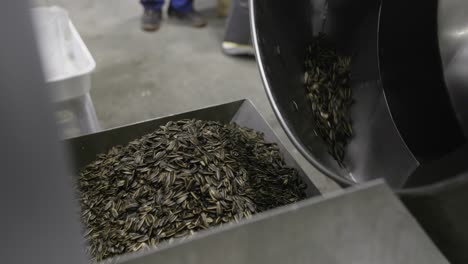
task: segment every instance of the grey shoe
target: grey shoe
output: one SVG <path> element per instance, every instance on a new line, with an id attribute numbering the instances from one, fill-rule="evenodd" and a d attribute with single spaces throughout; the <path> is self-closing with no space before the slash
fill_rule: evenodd
<path id="1" fill-rule="evenodd" d="M 172 6 L 169 6 L 168 12 L 168 16 L 170 17 L 174 17 L 176 18 L 182 22 L 198 28 L 206 26 L 207 23 L 203 16 L 198 12 L 194 10 L 187 12 L 183 12 L 175 10 Z"/>
<path id="2" fill-rule="evenodd" d="M 160 27 L 161 22 L 162 18 L 162 12 L 161 10 L 157 10 L 145 9 L 141 19 L 141 26 L 144 31 L 157 31 Z"/>

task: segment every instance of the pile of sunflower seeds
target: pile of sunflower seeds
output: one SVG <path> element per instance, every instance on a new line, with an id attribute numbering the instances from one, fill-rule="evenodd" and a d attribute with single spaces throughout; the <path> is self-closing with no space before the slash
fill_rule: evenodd
<path id="1" fill-rule="evenodd" d="M 306 198 L 305 185 L 299 178 L 297 171 L 286 166 L 276 144 L 265 142 L 263 135 L 247 128 L 242 128 L 235 124 L 224 125 L 217 122 L 194 120 L 182 120 L 177 122 L 170 122 L 151 133 L 131 142 L 126 146 L 118 146 L 111 149 L 107 154 L 103 154 L 81 171 L 78 184 L 83 221 L 87 229 L 85 236 L 88 242 L 90 255 L 97 261 L 118 255 L 156 245 L 161 242 L 183 237 L 213 226 L 250 217 L 256 213 L 298 201 Z"/>
<path id="2" fill-rule="evenodd" d="M 304 80 L 308 99 L 310 100 L 315 126 L 314 133 L 321 138 L 326 143 L 329 153 L 338 163 L 342 168 L 344 158 L 345 148 L 353 134 L 350 113 L 350 109 L 353 102 L 352 95 L 352 91 L 350 87 L 350 68 L 351 58 L 337 55 L 336 51 L 331 44 L 326 39 L 325 35 L 322 34 L 314 38 L 313 42 L 308 46 L 306 55 Z"/>

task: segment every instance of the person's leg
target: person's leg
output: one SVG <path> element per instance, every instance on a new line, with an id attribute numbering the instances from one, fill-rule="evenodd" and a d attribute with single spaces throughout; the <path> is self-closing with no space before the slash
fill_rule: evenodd
<path id="1" fill-rule="evenodd" d="M 254 49 L 252 45 L 251 38 L 249 18 L 248 0 L 232 0 L 232 4 L 230 12 L 226 25 L 226 31 L 222 47 L 223 52 L 228 55 L 254 55 Z"/>
<path id="2" fill-rule="evenodd" d="M 164 0 L 140 0 L 140 2 L 144 8 L 146 10 L 150 9 L 151 10 L 161 10 L 164 4 Z"/>
<path id="3" fill-rule="evenodd" d="M 144 13 L 142 16 L 141 21 L 142 29 L 146 31 L 155 31 L 159 29 L 161 23 L 162 17 L 162 11 L 161 11 L 164 4 L 164 0 L 140 0 L 140 3 L 143 5 L 144 9 Z"/>
<path id="4" fill-rule="evenodd" d="M 171 17 L 175 17 L 181 21 L 195 27 L 202 27 L 206 25 L 206 22 L 202 15 L 195 10 L 193 6 L 193 0 L 171 0 L 171 2 L 168 11 L 168 15 Z"/>
<path id="5" fill-rule="evenodd" d="M 193 11 L 193 0 L 172 0 L 170 3 L 171 7 L 176 10 L 180 12 L 188 12 Z"/>

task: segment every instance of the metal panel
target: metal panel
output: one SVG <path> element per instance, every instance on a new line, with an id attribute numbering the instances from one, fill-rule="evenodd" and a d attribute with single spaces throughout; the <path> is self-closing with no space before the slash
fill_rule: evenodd
<path id="1" fill-rule="evenodd" d="M 468 111 L 466 107 L 466 103 L 468 99 L 468 67 L 468 20 L 466 16 L 468 9 L 468 2 L 456 0 L 438 0 L 438 29 L 439 45 L 444 71 L 445 80 L 452 104 L 459 122 L 464 130 L 465 137 L 468 137 Z"/>
<path id="2" fill-rule="evenodd" d="M 455 116 L 444 80 L 443 70 L 438 41 L 437 18 L 439 0 L 416 0 L 412 1 L 398 0 L 383 0 L 382 4 L 379 25 L 379 58 L 381 78 L 392 117 L 401 135 L 408 147 L 419 162 L 423 164 L 439 159 L 466 143 L 463 133 Z M 452 13 L 445 15 L 451 17 Z"/>
<path id="3" fill-rule="evenodd" d="M 67 165 L 68 161 L 63 149 L 58 140 L 58 130 L 53 119 L 53 111 L 42 74 L 37 48 L 34 43 L 31 19 L 29 15 L 28 1 L 4 1 L 0 10 L 0 34 L 2 38 L 0 44 L 0 97 L 2 101 L 0 105 L 0 137 L 2 141 L 0 149 L 1 182 L 0 187 L 0 205 L 2 209 L 0 220 L 0 249 L 1 263 L 74 264 L 87 262 L 82 242 L 76 204 L 73 200 L 72 177 Z"/>
<path id="4" fill-rule="evenodd" d="M 466 203 L 468 200 L 468 173 L 464 172 L 452 178 L 429 185 L 417 188 L 412 188 L 401 190 L 397 192 L 400 198 L 439 248 L 452 263 L 468 263 L 468 229 L 467 225 L 468 221 L 468 212 L 466 209 Z"/>
<path id="5" fill-rule="evenodd" d="M 432 243 L 401 203 L 386 185 L 380 181 L 339 192 L 326 198 L 314 198 L 295 205 L 281 208 L 257 216 L 236 226 L 225 226 L 202 233 L 180 244 L 163 246 L 159 249 L 125 256 L 114 262 L 122 264 L 151 264 L 155 263 L 176 264 L 188 263 L 195 264 L 222 264 L 297 263 L 343 264 L 348 263 L 365 264 L 426 263 L 443 264 L 448 262 Z"/>

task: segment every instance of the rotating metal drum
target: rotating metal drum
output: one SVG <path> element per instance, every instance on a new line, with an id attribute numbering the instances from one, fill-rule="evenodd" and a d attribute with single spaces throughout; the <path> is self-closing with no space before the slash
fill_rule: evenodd
<path id="1" fill-rule="evenodd" d="M 384 178 L 393 188 L 443 252 L 455 263 L 468 263 L 468 254 L 464 250 L 468 245 L 468 214 L 462 209 L 468 198 L 468 148 L 466 142 L 468 135 L 468 81 L 466 71 L 468 63 L 468 20 L 465 15 L 468 8 L 468 2 L 452 0 L 407 1 L 401 0 L 299 0 L 292 3 L 285 1 L 252 0 L 250 8 L 253 39 L 257 55 L 257 59 L 265 89 L 277 118 L 293 143 L 306 159 L 324 174 L 344 186 L 362 183 L 377 178 Z M 354 134 L 345 151 L 345 169 L 341 168 L 328 153 L 324 141 L 313 133 L 315 125 L 304 82 L 304 61 L 306 57 L 306 47 L 322 31 L 336 44 L 338 54 L 352 57 L 351 72 L 351 84 L 354 102 L 351 111 Z"/>
<path id="2" fill-rule="evenodd" d="M 270 101 L 279 120 L 289 137 L 305 158 L 322 172 L 343 185 L 349 185 L 383 177 L 393 187 L 401 187 L 406 181 L 408 176 L 417 168 L 419 164 L 400 136 L 393 122 L 385 100 L 379 72 L 378 47 L 378 27 L 380 2 L 375 0 L 357 1 L 329 1 L 327 9 L 324 1 L 298 0 L 293 4 L 282 1 L 272 1 L 254 0 L 251 7 L 253 36 L 257 52 L 257 57 L 263 81 Z M 311 42 L 314 35 L 320 33 L 325 18 L 324 31 L 336 45 L 339 54 L 352 56 L 351 79 L 354 101 L 351 114 L 353 123 L 354 137 L 348 145 L 345 155 L 345 169 L 340 168 L 327 151 L 322 140 L 312 132 L 315 126 L 309 101 L 306 97 L 306 90 L 303 82 L 305 53 L 307 44 Z"/>

